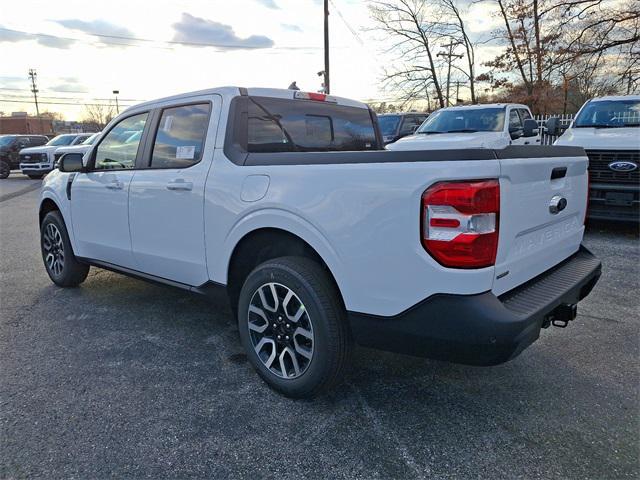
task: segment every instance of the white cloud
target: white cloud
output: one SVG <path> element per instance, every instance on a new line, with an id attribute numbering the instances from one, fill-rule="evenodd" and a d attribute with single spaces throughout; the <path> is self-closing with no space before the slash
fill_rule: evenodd
<path id="1" fill-rule="evenodd" d="M 0 27 L 0 43 L 4 42 L 9 43 L 34 40 L 40 45 L 53 48 L 69 48 L 74 42 L 73 40 L 40 34 L 34 34 Z"/>
<path id="2" fill-rule="evenodd" d="M 90 21 L 86 21 L 77 19 L 66 19 L 64 20 L 55 20 L 55 22 L 70 30 L 79 31 L 91 35 L 115 36 L 130 37 L 135 35 L 128 29 L 100 19 Z"/>
<path id="3" fill-rule="evenodd" d="M 282 23 L 281 26 L 284 30 L 292 32 L 296 32 L 300 33 L 303 31 L 301 27 L 295 24 L 290 24 Z"/>
<path id="4" fill-rule="evenodd" d="M 173 41 L 185 42 L 197 44 L 211 44 L 223 49 L 244 49 L 267 48 L 273 47 L 274 43 L 271 38 L 261 35 L 254 35 L 244 38 L 239 37 L 234 31 L 231 26 L 210 20 L 193 16 L 187 13 L 183 13 L 180 21 L 172 25 L 175 31 Z"/>

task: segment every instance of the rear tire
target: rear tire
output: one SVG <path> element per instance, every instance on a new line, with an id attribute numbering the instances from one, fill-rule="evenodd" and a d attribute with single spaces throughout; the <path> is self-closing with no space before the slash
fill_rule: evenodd
<path id="1" fill-rule="evenodd" d="M 28 174 L 27 176 L 31 179 L 37 180 L 35 179 L 41 179 L 43 178 L 43 174 Z"/>
<path id="2" fill-rule="evenodd" d="M 0 179 L 5 179 L 9 177 L 10 173 L 10 166 L 7 162 L 0 160 Z"/>
<path id="3" fill-rule="evenodd" d="M 266 262 L 260 265 L 249 274 L 241 290 L 238 305 L 238 322 L 241 341 L 253 366 L 264 381 L 272 388 L 288 397 L 297 398 L 311 398 L 332 387 L 341 380 L 351 354 L 353 343 L 345 312 L 336 287 L 326 271 L 314 261 L 301 257 L 281 257 Z"/>
<path id="4" fill-rule="evenodd" d="M 46 214 L 41 224 L 41 246 L 42 256 L 46 270 L 51 280 L 57 285 L 61 287 L 76 287 L 86 279 L 90 268 L 89 265 L 81 263 L 77 260 L 72 250 L 66 227 L 63 219 L 59 211 L 52 211 Z"/>

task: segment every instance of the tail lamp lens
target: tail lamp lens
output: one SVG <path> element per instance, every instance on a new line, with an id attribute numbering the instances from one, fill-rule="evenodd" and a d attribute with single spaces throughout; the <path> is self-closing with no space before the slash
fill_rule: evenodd
<path id="1" fill-rule="evenodd" d="M 499 183 L 496 179 L 475 181 L 449 182 L 441 182 L 433 185 L 423 193 L 421 205 L 422 243 L 427 252 L 435 258 L 442 265 L 453 268 L 481 268 L 495 265 L 498 242 L 499 212 L 500 206 Z"/>

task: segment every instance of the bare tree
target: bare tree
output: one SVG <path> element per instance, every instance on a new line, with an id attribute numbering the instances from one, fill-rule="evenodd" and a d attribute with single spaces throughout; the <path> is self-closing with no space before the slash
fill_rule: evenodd
<path id="1" fill-rule="evenodd" d="M 115 110 L 113 106 L 101 104 L 87 104 L 84 108 L 82 119 L 83 122 L 101 131 L 111 120 L 115 115 Z"/>
<path id="2" fill-rule="evenodd" d="M 503 52 L 485 65 L 491 68 L 489 74 L 483 75 L 481 79 L 491 81 L 494 88 L 523 86 L 527 92 L 528 100 L 536 111 L 541 112 L 546 109 L 547 93 L 562 84 L 566 106 L 569 88 L 578 88 L 583 93 L 588 82 L 596 82 L 592 90 L 609 91 L 611 82 L 601 74 L 606 71 L 622 87 L 621 77 L 626 78 L 627 90 L 631 90 L 637 76 L 637 63 L 633 60 L 630 73 L 628 68 L 631 52 L 638 51 L 640 0 L 623 0 L 615 3 L 602 0 L 488 0 L 497 6 L 503 25 L 496 33 L 507 45 Z M 626 61 L 616 61 L 623 49 L 626 53 Z"/>
<path id="3" fill-rule="evenodd" d="M 383 82 L 386 88 L 392 89 L 404 105 L 418 98 L 424 98 L 429 88 L 434 90 L 436 99 L 441 108 L 445 103 L 440 81 L 438 59 L 434 51 L 436 43 L 447 29 L 447 25 L 435 20 L 434 5 L 422 0 L 377 0 L 370 3 L 370 14 L 376 25 L 375 29 L 392 39 L 392 44 L 387 52 L 395 55 L 399 59 L 392 67 L 384 72 Z"/>
<path id="4" fill-rule="evenodd" d="M 463 12 L 457 0 L 438 0 L 441 7 L 442 18 L 447 22 L 448 35 L 457 41 L 464 47 L 466 54 L 466 68 L 455 67 L 468 79 L 470 89 L 471 103 L 476 103 L 475 79 L 476 75 L 475 68 L 475 44 L 468 35 L 465 21 L 463 17 Z"/>

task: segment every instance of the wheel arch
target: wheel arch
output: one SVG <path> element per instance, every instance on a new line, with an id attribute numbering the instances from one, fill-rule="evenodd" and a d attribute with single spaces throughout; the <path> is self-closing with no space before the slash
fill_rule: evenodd
<path id="1" fill-rule="evenodd" d="M 341 304 L 345 306 L 340 280 L 335 273 L 335 269 L 325 260 L 326 256 L 321 255 L 316 247 L 309 241 L 301 236 L 286 229 L 275 227 L 260 227 L 245 233 L 235 245 L 227 263 L 227 290 L 232 308 L 235 310 L 239 296 L 240 291 L 245 280 L 251 271 L 260 264 L 268 260 L 284 256 L 298 256 L 308 258 L 319 264 L 328 274 L 338 293 Z"/>
<path id="2" fill-rule="evenodd" d="M 39 225 L 41 225 L 43 220 L 47 213 L 53 211 L 57 211 L 61 212 L 59 205 L 53 199 L 49 197 L 45 197 L 40 203 L 39 212 Z"/>

